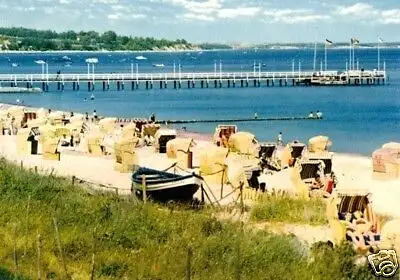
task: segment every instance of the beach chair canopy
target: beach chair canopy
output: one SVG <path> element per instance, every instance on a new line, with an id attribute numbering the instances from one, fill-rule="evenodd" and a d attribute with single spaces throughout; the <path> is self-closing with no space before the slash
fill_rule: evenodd
<path id="1" fill-rule="evenodd" d="M 322 161 L 318 160 L 307 160 L 301 162 L 299 167 L 300 171 L 300 176 L 302 180 L 310 179 L 315 178 L 319 175 L 325 174 L 324 173 L 324 165 Z"/>
<path id="2" fill-rule="evenodd" d="M 308 144 L 308 151 L 311 152 L 322 152 L 327 150 L 330 145 L 331 147 L 332 143 L 329 139 L 329 137 L 320 135 L 318 136 L 316 136 L 309 139 Z"/>
<path id="3" fill-rule="evenodd" d="M 157 136 L 155 136 L 157 132 L 160 128 L 160 125 L 158 124 L 144 124 L 142 127 L 142 135 L 143 137 L 147 135 L 155 137 Z M 168 130 L 170 129 L 166 129 L 164 130 Z M 176 130 L 175 133 L 176 135 Z M 165 133 L 167 133 L 166 131 Z"/>
<path id="4" fill-rule="evenodd" d="M 306 153 L 305 156 L 307 159 L 313 161 L 313 160 L 317 161 L 319 160 L 323 162 L 324 166 L 324 174 L 328 174 L 332 173 L 332 154 L 328 152 L 324 152 L 322 153 Z"/>
<path id="5" fill-rule="evenodd" d="M 382 148 L 392 149 L 393 150 L 398 150 L 396 151 L 400 152 L 400 143 L 396 142 L 391 142 L 387 143 L 383 145 L 382 144 Z"/>
<path id="6" fill-rule="evenodd" d="M 365 219 L 370 222 L 374 225 L 377 231 L 379 231 L 379 223 L 377 218 L 372 208 L 370 199 L 371 193 L 363 191 L 352 191 L 354 192 L 338 193 L 336 199 L 339 200 L 337 206 L 338 220 L 344 220 L 347 212 L 352 214 L 357 211 L 359 211 L 363 214 Z"/>
<path id="7" fill-rule="evenodd" d="M 302 154 L 304 150 L 306 145 L 303 143 L 289 143 L 288 145 L 290 148 L 292 158 L 297 158 L 301 157 Z"/>
<path id="8" fill-rule="evenodd" d="M 123 127 L 122 132 L 122 137 L 133 137 L 135 135 L 136 131 L 136 123 L 129 123 L 129 124 Z"/>
<path id="9" fill-rule="evenodd" d="M 259 143 L 260 147 L 259 152 L 259 157 L 271 158 L 274 154 L 276 150 L 276 144 L 272 143 Z"/>
<path id="10" fill-rule="evenodd" d="M 177 134 L 177 131 L 173 129 L 159 129 L 155 134 L 154 136 L 156 140 L 160 139 L 163 136 L 175 136 L 176 138 Z"/>
<path id="11" fill-rule="evenodd" d="M 186 153 L 195 145 L 193 138 L 174 138 L 176 139 L 169 140 L 166 145 L 167 145 L 166 148 L 167 156 L 171 158 L 175 158 L 177 155 L 179 150 L 180 151 Z"/>
<path id="12" fill-rule="evenodd" d="M 228 140 L 230 137 L 232 135 L 236 133 L 237 133 L 237 126 L 235 125 L 218 125 L 213 136 L 213 142 L 215 143 L 224 137 Z"/>
<path id="13" fill-rule="evenodd" d="M 218 147 L 213 145 L 208 145 L 201 150 L 200 155 L 200 167 L 199 169 L 202 174 L 209 175 L 218 173 L 226 169 L 225 162 L 226 158 L 229 152 L 229 149 L 227 148 Z"/>
<path id="14" fill-rule="evenodd" d="M 385 148 L 381 148 L 374 151 L 372 155 L 373 169 L 375 172 L 388 173 L 392 172 L 396 169 L 400 170 L 400 149 L 398 150 L 391 148 L 387 148 L 387 145 Z M 394 173 L 398 173 L 399 172 L 395 172 L 392 174 L 397 175 Z"/>
<path id="15" fill-rule="evenodd" d="M 254 135 L 248 132 L 238 132 L 232 135 L 231 135 L 228 141 L 228 146 L 231 152 L 236 152 L 251 155 L 258 156 L 259 148 L 260 147 Z"/>

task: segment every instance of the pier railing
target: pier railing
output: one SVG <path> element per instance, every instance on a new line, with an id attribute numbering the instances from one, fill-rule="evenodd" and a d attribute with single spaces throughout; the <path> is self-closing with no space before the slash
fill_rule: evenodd
<path id="1" fill-rule="evenodd" d="M 280 79 L 286 80 L 293 79 L 299 80 L 304 79 L 309 79 L 313 77 L 331 77 L 342 76 L 355 77 L 386 78 L 386 71 L 371 71 L 353 70 L 351 71 L 320 71 L 316 72 L 310 71 L 294 71 L 260 72 L 188 72 L 174 73 L 170 72 L 164 73 L 97 73 L 85 73 L 77 74 L 73 73 L 53 74 L 0 74 L 0 82 L 60 82 L 99 81 L 148 81 L 195 80 L 263 80 L 267 79 L 271 80 Z"/>

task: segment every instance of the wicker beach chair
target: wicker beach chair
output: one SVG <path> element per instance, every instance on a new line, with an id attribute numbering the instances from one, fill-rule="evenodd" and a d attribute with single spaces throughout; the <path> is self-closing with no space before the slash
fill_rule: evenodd
<path id="1" fill-rule="evenodd" d="M 228 148 L 228 143 L 230 136 L 238 132 L 236 125 L 218 125 L 213 136 L 213 143 L 219 146 Z"/>
<path id="2" fill-rule="evenodd" d="M 162 153 L 167 153 L 167 143 L 171 140 L 175 139 L 177 137 L 177 133 L 176 130 L 172 129 L 158 129 L 154 136 L 155 140 L 155 148 L 157 152 Z"/>
<path id="3" fill-rule="evenodd" d="M 380 241 L 380 225 L 379 220 L 372 207 L 370 200 L 370 193 L 363 191 L 351 191 L 353 192 L 338 193 L 337 196 L 331 197 L 327 204 L 327 208 L 326 212 L 329 223 L 332 230 L 335 243 L 338 244 L 344 240 L 348 240 L 352 242 L 357 253 L 364 254 L 371 248 L 372 244 Z M 350 217 L 355 220 L 355 217 L 356 212 L 362 213 L 364 219 L 367 223 L 358 224 L 358 220 L 352 221 L 347 218 Z"/>
<path id="4" fill-rule="evenodd" d="M 137 165 L 138 161 L 137 154 L 136 156 L 135 148 L 139 140 L 137 137 L 132 137 L 130 138 L 122 138 L 117 144 L 116 142 L 114 147 L 115 155 L 115 170 L 119 171 L 120 172 L 131 172 L 133 169 L 133 165 Z"/>

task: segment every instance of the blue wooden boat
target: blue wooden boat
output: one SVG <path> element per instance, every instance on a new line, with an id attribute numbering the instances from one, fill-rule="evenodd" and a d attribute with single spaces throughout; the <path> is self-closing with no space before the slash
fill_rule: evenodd
<path id="1" fill-rule="evenodd" d="M 148 198 L 156 201 L 165 202 L 172 200 L 173 201 L 189 201 L 193 199 L 193 196 L 201 186 L 203 181 L 201 177 L 195 174 L 181 175 L 163 171 L 161 171 L 143 167 L 139 167 L 132 175 L 133 188 L 135 193 L 139 198 L 143 198 L 142 185 L 143 175 L 146 179 L 146 194 Z"/>

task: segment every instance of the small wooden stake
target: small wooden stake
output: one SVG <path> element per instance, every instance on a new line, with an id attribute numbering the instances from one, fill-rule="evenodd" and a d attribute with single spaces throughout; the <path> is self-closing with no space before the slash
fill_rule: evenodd
<path id="1" fill-rule="evenodd" d="M 75 184 L 75 180 L 76 178 L 73 174 L 72 179 L 72 186 L 76 185 Z"/>
<path id="2" fill-rule="evenodd" d="M 186 278 L 184 279 L 189 280 L 191 279 L 191 262 L 193 255 L 193 251 L 191 247 L 188 247 L 187 259 L 186 270 Z"/>
<path id="3" fill-rule="evenodd" d="M 145 205 L 147 202 L 146 184 L 146 176 L 144 175 L 142 175 L 142 189 L 143 201 Z"/>
<path id="4" fill-rule="evenodd" d="M 63 253 L 60 240 L 58 225 L 56 218 L 53 218 L 54 225 L 55 229 L 57 245 L 59 251 L 60 257 L 63 267 L 66 278 L 69 279 L 69 278 L 65 261 L 64 260 Z"/>
<path id="5" fill-rule="evenodd" d="M 18 262 L 16 246 L 17 240 L 17 226 L 15 222 L 14 225 L 14 230 L 13 247 L 13 256 L 14 262 L 16 273 L 17 275 L 18 271 Z"/>
<path id="6" fill-rule="evenodd" d="M 243 192 L 243 187 L 244 183 L 242 181 L 240 184 L 240 200 L 241 214 L 245 213 L 244 212 L 244 207 Z"/>
<path id="7" fill-rule="evenodd" d="M 37 237 L 37 272 L 38 280 L 42 279 L 41 278 L 41 236 L 38 232 Z"/>
<path id="8" fill-rule="evenodd" d="M 21 159 L 20 166 L 21 170 L 23 170 L 23 161 Z"/>
<path id="9" fill-rule="evenodd" d="M 38 173 L 38 167 L 36 165 L 34 168 L 35 173 Z"/>

